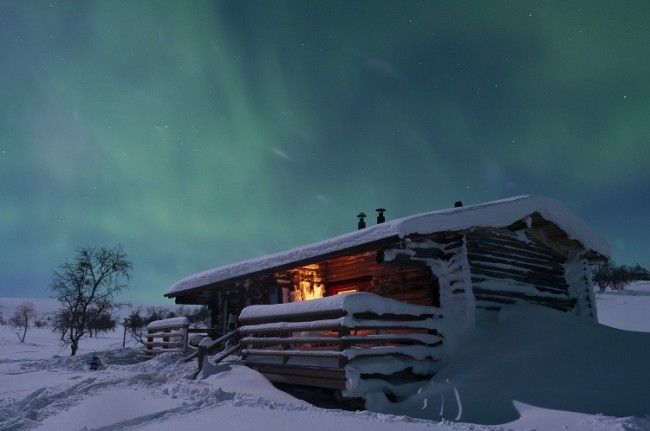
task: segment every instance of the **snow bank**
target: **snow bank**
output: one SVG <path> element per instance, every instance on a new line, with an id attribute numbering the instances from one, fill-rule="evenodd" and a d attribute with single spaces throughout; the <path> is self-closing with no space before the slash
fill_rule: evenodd
<path id="1" fill-rule="evenodd" d="M 397 219 L 319 242 L 285 251 L 198 273 L 178 281 L 167 290 L 166 295 L 173 296 L 186 290 L 273 268 L 368 243 L 394 237 L 404 237 L 411 234 L 427 234 L 436 232 L 455 231 L 478 227 L 505 227 L 536 212 L 557 225 L 567 233 L 569 237 L 578 241 L 586 248 L 607 256 L 611 253 L 608 243 L 554 199 L 534 196 L 519 196 L 483 204 L 430 212 Z"/>
<path id="2" fill-rule="evenodd" d="M 520 415 L 515 402 L 551 410 L 573 411 L 591 415 L 600 414 L 615 416 L 644 416 L 650 414 L 650 333 L 637 333 L 619 330 L 574 317 L 548 308 L 529 305 L 519 305 L 500 311 L 500 321 L 480 328 L 451 354 L 453 360 L 415 394 L 403 402 L 391 404 L 380 397 L 371 400 L 368 407 L 380 411 L 434 419 L 445 419 L 486 424 L 500 424 L 517 420 Z"/>
<path id="3" fill-rule="evenodd" d="M 603 324 L 624 330 L 650 332 L 650 281 L 641 281 L 631 283 L 622 291 L 609 291 L 595 294 L 598 311 L 598 319 Z"/>

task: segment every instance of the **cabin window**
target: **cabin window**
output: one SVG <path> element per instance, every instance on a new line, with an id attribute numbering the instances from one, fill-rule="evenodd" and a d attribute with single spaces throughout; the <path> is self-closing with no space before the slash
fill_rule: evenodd
<path id="1" fill-rule="evenodd" d="M 292 293 L 292 301 L 299 301 L 310 300 L 323 297 L 325 293 L 324 281 L 320 274 L 319 265 L 308 265 L 298 269 L 295 273 L 294 278 L 294 289 Z"/>

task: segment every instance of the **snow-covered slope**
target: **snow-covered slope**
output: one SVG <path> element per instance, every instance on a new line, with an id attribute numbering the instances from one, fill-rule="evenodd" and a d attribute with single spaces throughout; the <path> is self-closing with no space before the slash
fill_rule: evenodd
<path id="1" fill-rule="evenodd" d="M 650 281 L 640 281 L 627 286 L 624 291 L 616 292 L 609 291 L 596 294 L 599 320 L 602 323 L 612 327 L 632 331 L 639 331 L 650 332 Z"/>
<path id="2" fill-rule="evenodd" d="M 209 429 L 240 430 L 295 430 L 326 428 L 345 430 L 513 430 L 650 430 L 650 284 L 638 283 L 619 293 L 597 294 L 601 325 L 592 325 L 551 310 L 524 307 L 503 313 L 499 322 L 480 330 L 458 348 L 457 359 L 411 398 L 390 407 L 390 413 L 349 412 L 316 408 L 273 387 L 258 373 L 243 366 L 235 359 L 206 369 L 199 380 L 191 381 L 184 378 L 196 364 L 183 364 L 179 355 L 167 354 L 145 362 L 137 348 L 120 349 L 122 332 L 118 331 L 102 338 L 83 341 L 79 358 L 55 355 L 68 355 L 48 330 L 31 330 L 27 336 L 28 345 L 20 345 L 9 327 L 0 325 L 0 429 L 76 430 L 81 429 L 121 430 L 126 429 L 166 431 Z M 107 367 L 99 372 L 88 371 L 84 364 L 93 351 L 98 351 Z M 378 401 L 375 407 L 387 408 Z"/>

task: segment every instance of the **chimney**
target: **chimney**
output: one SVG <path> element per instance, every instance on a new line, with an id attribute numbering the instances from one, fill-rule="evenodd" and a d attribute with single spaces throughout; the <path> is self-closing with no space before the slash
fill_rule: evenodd
<path id="1" fill-rule="evenodd" d="M 457 201 L 454 203 L 454 207 L 456 208 L 463 207 L 463 202 L 461 201 Z"/>
<path id="2" fill-rule="evenodd" d="M 377 220 L 376 218 L 377 224 L 379 224 L 384 223 L 386 220 L 384 215 L 383 213 L 387 210 L 383 208 L 378 208 L 376 209 L 377 213 Z"/>
<path id="3" fill-rule="evenodd" d="M 359 218 L 358 224 L 358 228 L 359 230 L 365 228 L 366 226 L 365 217 L 367 217 L 365 213 L 361 212 L 356 216 Z"/>

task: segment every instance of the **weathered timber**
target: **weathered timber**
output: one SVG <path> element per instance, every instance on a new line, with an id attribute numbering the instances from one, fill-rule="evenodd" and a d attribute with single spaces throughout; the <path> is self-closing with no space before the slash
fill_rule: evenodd
<path id="1" fill-rule="evenodd" d="M 321 311 L 305 313 L 296 313 L 273 316 L 266 316 L 251 318 L 239 318 L 239 325 L 252 325 L 260 323 L 295 322 L 300 322 L 318 320 L 333 319 L 345 316 L 345 310 L 328 310 L 326 311 Z"/>
<path id="2" fill-rule="evenodd" d="M 491 246 L 486 244 L 480 244 L 474 243 L 472 244 L 468 244 L 468 253 L 488 255 L 514 260 L 525 263 L 548 265 L 554 269 L 563 269 L 564 260 L 558 259 L 553 259 L 542 256 L 536 256 L 530 253 L 523 252 L 516 250 L 507 249 L 502 247 Z"/>
<path id="3" fill-rule="evenodd" d="M 552 304 L 569 308 L 572 308 L 575 303 L 575 299 L 568 297 L 566 299 L 562 299 L 554 297 L 538 296 L 530 295 L 525 293 L 509 291 L 501 291 L 489 289 L 485 289 L 475 286 L 474 291 L 476 295 L 510 298 L 521 299 L 531 302 L 533 302 L 551 305 Z"/>
<path id="4" fill-rule="evenodd" d="M 534 271 L 523 268 L 520 268 L 516 266 L 506 267 L 499 265 L 492 264 L 488 262 L 470 261 L 470 266 L 473 268 L 482 269 L 499 273 L 524 277 L 528 279 L 535 279 L 545 281 L 552 284 L 548 285 L 551 287 L 557 286 L 558 288 L 563 286 L 568 287 L 565 278 L 551 273 L 547 273 L 543 271 Z"/>
<path id="5" fill-rule="evenodd" d="M 568 290 L 548 288 L 550 287 L 536 285 L 532 282 L 528 283 L 524 283 L 513 280 L 509 280 L 515 283 L 515 286 L 511 287 L 513 291 L 518 291 L 517 288 L 525 289 L 530 287 L 534 288 L 541 293 L 546 293 L 558 295 L 563 296 L 569 296 Z M 499 285 L 499 281 L 504 279 L 487 278 L 483 277 L 473 276 L 472 279 L 473 284 L 477 286 L 482 286 L 488 289 L 492 288 L 496 285 Z M 508 290 L 511 286 L 505 286 L 504 284 L 503 289 Z"/>
<path id="6" fill-rule="evenodd" d="M 239 334 L 237 330 L 228 333 L 212 341 L 210 345 L 201 347 L 195 352 L 185 358 L 184 357 L 184 362 L 188 362 L 198 356 L 200 351 L 201 354 L 209 354 L 217 350 L 220 346 L 224 346 L 227 342 L 236 338 Z"/>
<path id="7" fill-rule="evenodd" d="M 284 350 L 243 348 L 241 352 L 243 356 L 255 355 L 262 356 L 277 356 L 288 357 L 292 356 L 309 357 L 336 358 L 344 358 L 343 354 L 339 351 L 335 350 L 302 350 L 298 349 Z"/>
<path id="8" fill-rule="evenodd" d="M 397 253 L 394 258 L 394 259 L 390 261 L 391 264 L 402 267 L 402 266 L 407 267 L 413 267 L 428 268 L 427 263 L 421 260 L 414 259 L 410 254 L 406 253 Z"/>
<path id="9" fill-rule="evenodd" d="M 299 374 L 296 371 L 305 369 L 302 367 L 292 367 L 286 366 L 284 372 L 280 373 L 276 371 L 270 371 L 267 365 L 252 363 L 248 366 L 262 373 L 268 379 L 274 383 L 305 386 L 318 387 L 327 389 L 342 390 L 346 388 L 346 379 L 334 378 L 329 378 L 317 375 L 307 376 Z"/>
<path id="10" fill-rule="evenodd" d="M 409 249 L 415 252 L 415 257 L 420 258 L 439 259 L 446 260 L 450 258 L 452 254 L 449 253 L 441 249 L 437 248 L 428 248 L 412 247 Z"/>
<path id="11" fill-rule="evenodd" d="M 487 233 L 484 235 L 480 235 L 476 233 L 469 233 L 467 239 L 473 241 L 487 243 L 494 246 L 501 247 L 508 247 L 534 253 L 541 256 L 545 256 L 550 258 L 565 259 L 564 256 L 549 248 L 541 242 L 536 242 L 530 241 L 526 242 L 514 237 L 500 237 Z"/>
<path id="12" fill-rule="evenodd" d="M 311 322 L 304 322 L 304 325 L 297 324 L 288 328 L 261 327 L 257 326 L 245 327 L 240 327 L 239 331 L 241 335 L 252 334 L 261 334 L 284 333 L 289 332 L 312 331 L 328 330 L 337 331 L 344 326 L 340 323 L 334 324 L 330 322 L 323 322 L 322 325 L 315 324 Z"/>
<path id="13" fill-rule="evenodd" d="M 559 262 L 563 262 L 563 257 L 550 251 L 550 249 L 545 249 L 519 242 L 502 240 L 489 237 L 484 237 L 480 238 L 476 237 L 470 237 L 468 240 L 468 245 L 470 248 L 474 246 L 481 246 L 486 247 L 491 246 L 504 251 L 507 250 L 514 252 L 520 253 L 529 257 L 556 260 Z"/>
<path id="14" fill-rule="evenodd" d="M 312 377 L 321 377 L 329 379 L 338 379 L 345 380 L 346 378 L 345 370 L 340 368 L 320 367 L 314 367 L 308 366 L 298 367 L 283 365 L 260 363 L 251 362 L 249 365 L 263 372 L 271 372 L 281 374 L 291 374 Z"/>
<path id="15" fill-rule="evenodd" d="M 395 299 L 405 301 L 411 303 L 414 301 L 426 301 L 428 306 L 433 306 L 433 300 L 434 302 L 433 294 L 434 294 L 431 288 L 422 289 L 403 291 L 396 290 L 394 291 L 388 291 L 381 289 L 371 289 L 370 292 L 376 292 L 380 294 L 384 297 L 391 299 Z"/>
<path id="16" fill-rule="evenodd" d="M 479 288 L 485 291 L 504 292 L 512 292 L 516 294 L 523 294 L 530 295 L 538 297 L 547 298 L 556 298 L 561 299 L 570 298 L 567 292 L 555 292 L 543 291 L 536 287 L 536 289 L 539 293 L 539 294 L 527 292 L 524 289 L 520 290 L 516 288 L 512 288 L 509 286 L 500 286 L 495 283 L 491 283 L 487 284 L 483 282 L 474 282 L 474 289 Z"/>
<path id="17" fill-rule="evenodd" d="M 418 321 L 422 320 L 426 318 L 441 318 L 443 314 L 439 311 L 435 310 L 434 311 L 432 306 L 432 310 L 430 313 L 418 315 L 417 316 L 404 314 L 391 314 L 393 313 L 378 314 L 370 312 L 354 313 L 353 316 L 356 319 L 363 319 L 381 321 Z"/>
<path id="18" fill-rule="evenodd" d="M 220 329 L 221 328 L 188 328 L 187 332 L 197 334 L 214 332 Z"/>
<path id="19" fill-rule="evenodd" d="M 508 298 L 496 296 L 480 294 L 475 292 L 475 297 L 478 302 L 483 301 L 509 305 L 516 304 L 519 300 L 512 298 Z"/>
<path id="20" fill-rule="evenodd" d="M 157 347 L 170 347 L 175 348 L 179 347 L 179 342 L 181 341 L 156 341 L 154 342 L 146 342 L 145 344 L 147 349 L 149 349 Z"/>
<path id="21" fill-rule="evenodd" d="M 536 264 L 552 265 L 554 269 L 557 269 L 563 265 L 565 261 L 560 259 L 556 259 L 548 256 L 536 255 L 535 253 L 499 246 L 495 246 L 482 242 L 480 243 L 468 242 L 468 252 L 474 254 L 492 255 L 494 256 L 501 255 L 506 258 L 516 260 L 522 262 Z"/>
<path id="22" fill-rule="evenodd" d="M 327 344 L 348 346 L 359 344 L 377 344 L 381 343 L 394 344 L 407 344 L 436 346 L 441 343 L 441 337 L 431 336 L 438 341 L 427 341 L 410 336 L 407 334 L 390 334 L 391 336 L 372 335 L 366 336 L 346 336 L 339 338 L 334 336 L 328 337 L 247 337 L 242 339 L 240 344 L 260 346 L 261 345 L 289 345 L 312 344 Z"/>
<path id="23" fill-rule="evenodd" d="M 529 274 L 524 274 L 500 270 L 492 267 L 488 267 L 472 264 L 470 263 L 472 274 L 483 275 L 495 279 L 511 279 L 526 284 L 534 284 L 537 288 L 542 287 L 553 290 L 568 291 L 568 286 L 565 281 L 546 278 L 533 273 Z"/>
<path id="24" fill-rule="evenodd" d="M 213 358 L 213 363 L 218 363 L 224 359 L 228 356 L 240 350 L 240 346 L 241 345 L 237 344 L 227 348 L 218 354 Z"/>
<path id="25" fill-rule="evenodd" d="M 490 263 L 514 266 L 532 271 L 537 271 L 554 275 L 561 278 L 564 278 L 564 269 L 559 265 L 547 265 L 542 261 L 538 261 L 534 264 L 522 261 L 521 261 L 514 256 L 510 256 L 509 258 L 505 258 L 489 254 L 477 253 L 468 253 L 468 260 L 481 263 Z"/>

